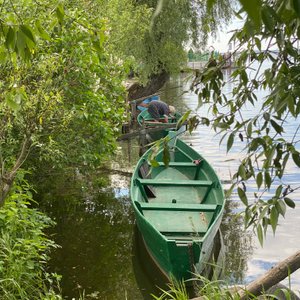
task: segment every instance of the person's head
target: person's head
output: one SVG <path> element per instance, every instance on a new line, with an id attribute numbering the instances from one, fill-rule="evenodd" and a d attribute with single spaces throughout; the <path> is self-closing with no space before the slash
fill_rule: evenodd
<path id="1" fill-rule="evenodd" d="M 172 115 L 174 115 L 176 111 L 174 106 L 169 105 L 169 113 Z"/>

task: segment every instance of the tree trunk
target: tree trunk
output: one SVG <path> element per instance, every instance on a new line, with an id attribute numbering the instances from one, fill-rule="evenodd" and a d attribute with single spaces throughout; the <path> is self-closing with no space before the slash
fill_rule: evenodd
<path id="1" fill-rule="evenodd" d="M 150 95 L 154 94 L 160 89 L 161 89 L 166 82 L 169 78 L 169 74 L 165 72 L 160 73 L 160 74 L 152 76 L 149 82 L 146 86 L 144 86 L 138 83 L 135 83 L 130 86 L 128 90 L 128 101 L 130 101 Z"/>
<path id="2" fill-rule="evenodd" d="M 283 261 L 280 262 L 275 266 L 269 270 L 262 276 L 249 284 L 243 289 L 239 287 L 235 287 L 231 289 L 231 294 L 239 294 L 241 300 L 251 299 L 252 298 L 260 295 L 264 292 L 269 290 L 270 288 L 274 286 L 287 277 L 295 271 L 300 268 L 300 250 Z M 199 296 L 190 300 L 202 300 L 207 298 Z M 295 297 L 290 299 L 297 299 L 296 295 Z"/>
<path id="3" fill-rule="evenodd" d="M 278 264 L 266 272 L 264 275 L 250 283 L 250 284 L 246 286 L 245 290 L 240 291 L 241 300 L 249 299 L 248 293 L 252 294 L 255 296 L 259 296 L 262 292 L 267 290 L 287 277 L 295 271 L 300 268 L 300 250 L 283 261 L 278 263 Z"/>
<path id="4" fill-rule="evenodd" d="M 2 173 L 0 175 L 0 207 L 4 206 L 5 200 L 12 186 L 17 173 L 17 172 L 22 165 L 25 161 L 30 151 L 31 143 L 29 138 L 25 137 L 21 146 L 20 152 L 14 165 L 11 169 L 6 171 L 2 169 Z"/>

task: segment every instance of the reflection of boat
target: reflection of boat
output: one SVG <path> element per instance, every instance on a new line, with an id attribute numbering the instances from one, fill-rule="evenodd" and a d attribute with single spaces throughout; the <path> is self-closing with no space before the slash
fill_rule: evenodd
<path id="1" fill-rule="evenodd" d="M 156 157 L 158 167 L 152 169 L 151 174 L 149 174 L 148 158 L 152 150 L 148 150 L 140 159 L 134 171 L 131 182 L 131 197 L 136 217 L 138 227 L 144 239 L 147 248 L 154 260 L 168 277 L 173 277 L 177 279 L 188 279 L 192 277 L 192 273 L 204 273 L 213 251 L 213 242 L 219 228 L 224 207 L 224 193 L 220 182 L 216 174 L 210 165 L 203 157 L 182 141 L 176 137 L 176 133 L 170 132 L 169 150 L 170 160 L 168 167 L 163 164 L 165 149 L 160 148 Z"/>
<path id="2" fill-rule="evenodd" d="M 174 116 L 175 117 L 169 117 L 168 119 L 168 123 L 166 123 L 154 122 L 154 120 L 150 114 L 149 115 L 148 110 L 143 110 L 137 117 L 137 121 L 139 125 L 144 127 L 147 128 L 151 128 L 154 130 L 149 130 L 149 133 L 150 137 L 153 141 L 156 140 L 160 139 L 166 136 L 170 130 L 176 130 L 176 125 L 182 115 L 180 113 L 176 112 Z M 182 130 L 183 127 L 182 127 L 178 130 Z M 157 130 L 154 129 L 157 128 Z M 171 125 L 173 124 L 174 126 Z"/>
<path id="3" fill-rule="evenodd" d="M 162 289 L 167 290 L 167 286 L 168 280 L 160 271 L 152 260 L 146 248 L 141 235 L 137 227 L 138 226 L 134 226 L 133 238 L 132 247 L 133 245 L 132 254 L 132 264 L 135 277 L 137 285 L 142 295 L 144 300 L 149 300 L 154 298 L 150 294 L 160 295 Z"/>

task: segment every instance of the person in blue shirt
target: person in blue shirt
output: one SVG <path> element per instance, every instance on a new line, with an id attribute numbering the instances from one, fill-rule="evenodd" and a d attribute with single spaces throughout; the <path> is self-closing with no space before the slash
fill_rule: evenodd
<path id="1" fill-rule="evenodd" d="M 157 101 L 159 100 L 159 96 L 157 94 L 156 96 L 152 96 L 148 98 L 147 98 L 140 103 L 137 107 L 137 108 L 139 111 L 143 111 L 147 109 L 149 105 L 152 101 Z"/>
<path id="2" fill-rule="evenodd" d="M 170 115 L 174 115 L 175 113 L 175 109 L 173 106 L 169 105 L 164 102 L 160 101 L 154 101 L 150 103 L 148 107 L 148 111 L 151 116 L 154 120 L 154 122 L 157 122 L 168 123 L 169 114 Z"/>

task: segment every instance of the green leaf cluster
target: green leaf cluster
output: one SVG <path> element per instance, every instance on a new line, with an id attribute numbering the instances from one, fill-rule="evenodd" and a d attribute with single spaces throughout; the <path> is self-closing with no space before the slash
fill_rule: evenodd
<path id="1" fill-rule="evenodd" d="M 26 167 L 38 166 L 46 161 L 53 167 L 96 165 L 115 149 L 115 141 L 125 117 L 125 89 L 122 83 L 125 74 L 123 65 L 117 57 L 111 55 L 107 42 L 109 35 L 105 20 L 100 16 L 90 18 L 93 14 L 93 8 L 86 3 L 83 7 L 74 1 L 56 2 L 51 3 L 30 1 L 10 2 L 3 2 L 2 9 L 5 14 L 0 35 L 0 47 L 5 55 L 2 59 L 0 73 L 0 116 L 1 120 L 0 137 L 0 157 L 1 171 L 0 176 L 1 204 L 18 170 L 26 162 Z"/>
<path id="2" fill-rule="evenodd" d="M 229 152 L 235 143 L 241 143 L 245 150 L 237 171 L 233 176 L 233 184 L 231 191 L 237 188 L 238 197 L 246 207 L 245 216 L 245 226 L 253 225 L 261 243 L 268 226 L 275 232 L 280 215 L 284 216 L 287 205 L 294 208 L 295 204 L 289 195 L 299 187 L 290 185 L 285 179 L 284 175 L 287 170 L 287 163 L 292 162 L 296 167 L 300 167 L 299 144 L 299 132 L 300 126 L 296 126 L 291 136 L 285 136 L 285 127 L 299 117 L 300 111 L 299 75 L 300 65 L 300 57 L 298 48 L 300 35 L 299 8 L 298 1 L 283 0 L 279 1 L 259 0 L 250 2 L 240 0 L 241 8 L 236 14 L 241 20 L 246 13 L 243 27 L 233 33 L 231 41 L 236 47 L 231 57 L 235 64 L 235 68 L 226 80 L 230 81 L 233 87 L 232 94 L 225 94 L 222 89 L 225 83 L 222 71 L 225 61 L 221 59 L 216 60 L 212 66 L 211 62 L 195 79 L 193 88 L 199 95 L 200 103 L 210 103 L 213 118 L 209 121 L 215 130 L 222 135 L 221 142 L 226 141 L 226 147 Z M 248 181 L 255 182 L 258 190 L 251 194 L 247 190 Z M 252 108 L 259 112 L 250 116 L 244 112 Z M 258 93 L 264 93 L 264 99 L 257 98 Z"/>

